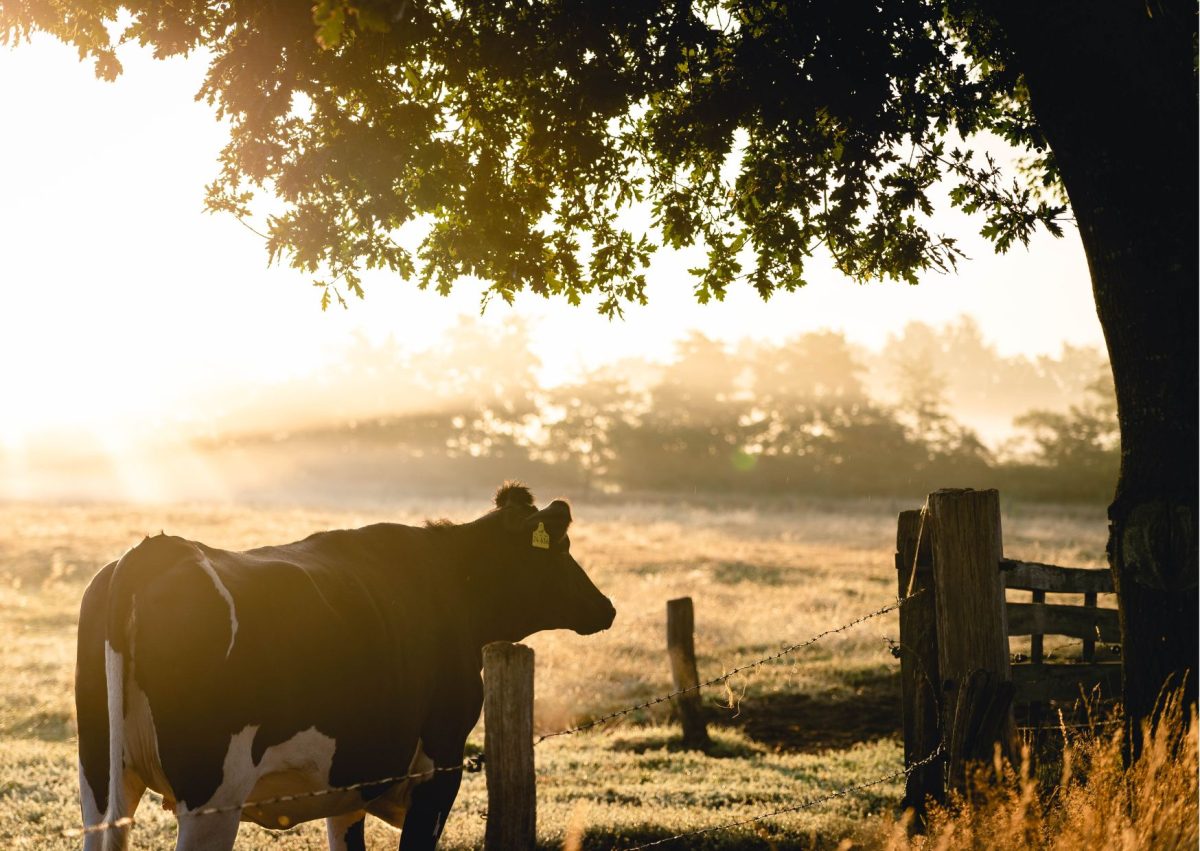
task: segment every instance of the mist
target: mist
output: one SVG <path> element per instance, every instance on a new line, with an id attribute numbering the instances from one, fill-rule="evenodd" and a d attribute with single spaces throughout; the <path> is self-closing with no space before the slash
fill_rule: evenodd
<path id="1" fill-rule="evenodd" d="M 357 334 L 322 366 L 284 380 L 233 380 L 226 386 L 197 393 L 163 413 L 123 429 L 47 432 L 0 451 L 1 497 L 12 499 L 94 499 L 130 501 L 237 500 L 314 503 L 385 501 L 421 493 L 459 494 L 506 477 L 526 477 L 580 495 L 650 492 L 769 495 L 886 495 L 961 484 L 995 484 L 1036 499 L 1103 501 L 1117 473 L 1115 407 L 1107 361 L 1098 348 L 1064 345 L 1058 356 L 1001 355 L 970 317 L 938 326 L 913 321 L 873 349 L 848 342 L 840 331 L 812 331 L 777 344 L 746 339 L 731 346 L 693 330 L 677 342 L 671 360 L 623 357 L 550 384 L 544 375 L 565 373 L 554 352 L 536 351 L 527 323 L 514 319 L 499 326 L 463 316 L 436 347 L 409 349 L 392 337 L 376 342 Z"/>

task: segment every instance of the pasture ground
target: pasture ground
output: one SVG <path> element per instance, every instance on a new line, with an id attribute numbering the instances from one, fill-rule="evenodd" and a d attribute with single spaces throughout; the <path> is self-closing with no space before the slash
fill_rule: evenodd
<path id="1" fill-rule="evenodd" d="M 586 638 L 556 631 L 529 639 L 537 654 L 535 722 L 539 732 L 551 732 L 670 690 L 665 647 L 665 600 L 687 594 L 695 600 L 697 648 L 702 679 L 770 653 L 886 604 L 897 592 L 893 561 L 895 516 L 912 505 L 876 500 L 741 507 L 664 502 L 576 504 L 572 551 L 618 608 L 618 619 L 609 632 Z M 587 733 L 550 739 L 537 748 L 539 845 L 546 847 L 612 848 L 750 817 L 901 769 L 897 667 L 885 639 L 898 636 L 895 612 L 826 639 L 705 695 L 716 745 L 710 754 L 682 752 L 663 705 Z M 6 848 L 65 849 L 80 846 L 61 832 L 79 826 L 72 691 L 75 626 L 81 592 L 93 572 L 145 535 L 163 530 L 230 549 L 294 540 L 318 529 L 356 526 L 381 520 L 416 523 L 433 516 L 466 521 L 489 508 L 483 495 L 477 502 L 429 502 L 344 511 L 235 506 L 0 505 L 0 845 Z M 668 847 L 818 849 L 861 835 L 867 816 L 892 810 L 900 798 L 901 782 L 889 782 L 797 813 Z M 1105 522 L 1102 509 L 1005 505 L 1005 553 L 1032 560 L 1079 566 L 1103 566 Z M 458 850 L 481 845 L 487 795 L 481 775 L 467 775 L 441 847 Z M 278 833 L 243 825 L 239 849 L 324 849 L 324 828 L 319 821 Z M 158 848 L 174 844 L 174 820 L 148 795 L 138 813 L 133 847 Z M 395 848 L 396 831 L 372 819 L 367 835 L 370 848 Z"/>

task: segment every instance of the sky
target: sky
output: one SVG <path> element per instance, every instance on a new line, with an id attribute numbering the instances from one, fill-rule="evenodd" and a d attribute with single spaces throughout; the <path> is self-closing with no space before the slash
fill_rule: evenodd
<path id="1" fill-rule="evenodd" d="M 402 345 L 426 349 L 461 315 L 479 313 L 479 289 L 464 281 L 448 299 L 383 274 L 366 276 L 367 300 L 323 312 L 307 277 L 286 267 L 268 267 L 263 241 L 231 217 L 203 213 L 204 185 L 214 177 L 225 131 L 210 107 L 193 99 L 206 67 L 203 55 L 158 62 L 134 44 L 121 50 L 126 73 L 114 83 L 99 82 L 71 49 L 43 36 L 15 49 L 0 48 L 0 161 L 3 165 L 0 217 L 0 445 L 13 448 L 45 432 L 88 430 L 113 436 L 179 414 L 231 382 L 273 381 L 318 371 L 355 332 L 378 341 L 392 334 Z M 516 313 L 526 318 L 549 385 L 622 355 L 669 360 L 674 342 L 692 329 L 732 342 L 748 337 L 776 342 L 819 327 L 841 330 L 851 341 L 876 348 L 911 321 L 942 324 L 970 314 L 1003 354 L 1058 354 L 1063 344 L 1103 346 L 1081 244 L 1072 231 L 1061 241 L 1040 233 L 1029 246 L 998 257 L 975 235 L 980 224 L 950 212 L 935 223 L 959 237 L 970 259 L 953 275 L 927 274 L 917 287 L 892 282 L 858 285 L 828 268 L 813 268 L 810 286 L 764 303 L 748 287 L 731 292 L 723 304 L 697 305 L 686 270 L 695 258 L 660 252 L 650 270 L 650 305 L 628 308 L 623 321 L 608 321 L 587 304 L 581 309 L 526 294 L 511 308 L 495 302 L 483 319 L 497 324 Z"/>

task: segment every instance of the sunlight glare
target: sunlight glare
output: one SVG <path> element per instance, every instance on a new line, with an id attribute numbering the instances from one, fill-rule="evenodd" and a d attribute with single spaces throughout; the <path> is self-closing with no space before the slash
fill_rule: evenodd
<path id="1" fill-rule="evenodd" d="M 115 84 L 100 83 L 67 46 L 37 35 L 30 44 L 0 52 L 0 108 L 15 132 L 0 134 L 0 162 L 5 163 L 6 191 L 0 205 L 6 303 L 0 317 L 0 393 L 5 409 L 0 441 L 7 449 L 55 428 L 120 435 L 119 452 L 130 442 L 205 419 L 213 398 L 298 375 L 319 380 L 355 332 L 376 344 L 391 334 L 408 353 L 435 347 L 463 314 L 478 314 L 480 288 L 476 282 L 461 281 L 447 299 L 381 273 L 366 274 L 367 301 L 322 313 L 308 278 L 287 268 L 267 268 L 263 243 L 231 217 L 202 215 L 203 187 L 215 174 L 225 131 L 208 106 L 193 99 L 205 72 L 204 53 L 159 62 L 134 43 L 119 48 L 126 72 Z M 624 357 L 670 361 L 677 341 L 693 329 L 730 344 L 746 338 L 776 343 L 819 327 L 840 330 L 853 342 L 877 349 L 912 320 L 943 324 L 965 313 L 976 318 L 985 336 L 1003 353 L 1058 353 L 1063 343 L 1101 345 L 1086 266 L 1076 235 L 1059 241 L 1040 235 L 1030 248 L 998 257 L 973 232 L 979 224 L 950 216 L 946 228 L 962 234 L 969 260 L 956 276 L 928 275 L 917 288 L 895 283 L 855 285 L 813 258 L 809 286 L 764 304 L 748 286 L 732 290 L 723 304 L 697 305 L 687 270 L 696 252 L 658 253 L 649 272 L 650 305 L 627 308 L 624 321 L 610 322 L 594 312 L 595 298 L 577 308 L 522 292 L 514 308 L 494 303 L 482 321 L 496 328 L 515 314 L 527 319 L 544 386 L 552 386 Z M 1 83 L 36 79 L 38 86 Z"/>

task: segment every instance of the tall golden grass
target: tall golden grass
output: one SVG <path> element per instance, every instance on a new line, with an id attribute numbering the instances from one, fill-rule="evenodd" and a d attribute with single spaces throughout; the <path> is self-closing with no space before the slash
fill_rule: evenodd
<path id="1" fill-rule="evenodd" d="M 1164 698 L 1159 724 L 1143 726 L 1144 748 L 1127 772 L 1122 759 L 1123 724 L 1079 732 L 1061 728 L 1061 771 L 1047 780 L 1045 770 L 1035 770 L 1029 747 L 1023 748 L 1021 766 L 1016 769 L 997 758 L 993 766 L 977 773 L 969 791 L 928 812 L 925 836 L 908 837 L 911 814 L 882 826 L 881 846 L 889 851 L 957 851 L 961 849 L 994 849 L 1002 851 L 1163 851 L 1197 848 L 1199 812 L 1197 802 L 1198 747 L 1196 707 L 1185 707 L 1178 693 Z"/>

